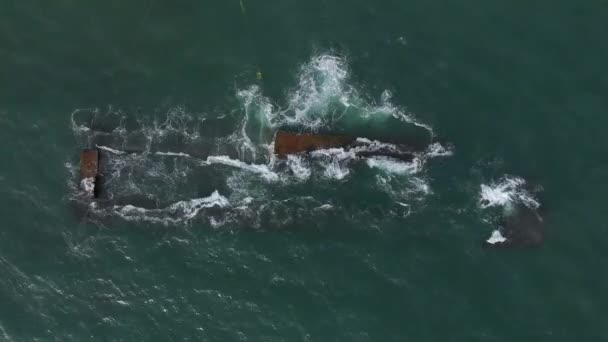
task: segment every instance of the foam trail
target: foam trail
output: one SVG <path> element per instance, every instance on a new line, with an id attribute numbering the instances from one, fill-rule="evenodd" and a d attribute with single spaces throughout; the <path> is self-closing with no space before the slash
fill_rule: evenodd
<path id="1" fill-rule="evenodd" d="M 257 174 L 261 175 L 265 180 L 270 181 L 277 181 L 279 178 L 277 174 L 269 169 L 267 165 L 248 164 L 239 160 L 233 159 L 227 156 L 208 156 L 205 164 L 220 164 L 229 166 L 237 168 Z"/>
<path id="2" fill-rule="evenodd" d="M 111 148 L 106 146 L 100 145 L 96 145 L 96 147 L 102 150 L 118 155 L 126 154 L 126 152 L 114 149 Z"/>
<path id="3" fill-rule="evenodd" d="M 72 131 L 77 134 L 80 133 L 90 132 L 90 128 L 84 125 L 80 125 L 76 123 L 75 116 L 83 110 L 80 109 L 74 110 L 71 115 L 71 122 L 70 120 Z"/>
<path id="4" fill-rule="evenodd" d="M 392 97 L 392 93 L 388 90 L 384 90 L 381 97 L 382 106 L 376 110 L 382 112 L 386 112 L 390 113 L 395 118 L 407 123 L 412 124 L 416 126 L 424 129 L 428 131 L 432 139 L 435 135 L 435 134 L 431 126 L 420 122 L 415 119 L 413 113 L 406 113 L 397 108 L 391 101 Z"/>
<path id="5" fill-rule="evenodd" d="M 191 158 L 193 157 L 189 154 L 181 152 L 162 152 L 158 151 L 153 153 L 156 155 L 164 156 L 183 157 Z M 100 145 L 96 145 L 96 147 L 102 150 L 109 152 L 113 154 L 120 155 L 127 154 L 128 152 L 115 149 L 106 146 Z"/>
<path id="6" fill-rule="evenodd" d="M 184 201 L 178 201 L 163 209 L 147 209 L 131 205 L 117 206 L 113 206 L 113 212 L 124 219 L 130 221 L 140 221 L 165 224 L 174 223 L 172 224 L 186 222 L 196 217 L 200 211 L 206 208 L 216 207 L 223 208 L 229 206 L 229 202 L 227 198 L 223 196 L 216 190 L 208 197 L 192 199 Z"/>
<path id="7" fill-rule="evenodd" d="M 189 154 L 181 152 L 155 152 L 156 155 L 167 156 L 180 157 L 184 157 L 191 158 L 193 157 Z"/>

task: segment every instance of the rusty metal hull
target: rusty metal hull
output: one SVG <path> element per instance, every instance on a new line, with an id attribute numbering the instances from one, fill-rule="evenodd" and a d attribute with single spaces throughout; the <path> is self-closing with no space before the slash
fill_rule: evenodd
<path id="1" fill-rule="evenodd" d="M 98 175 L 99 153 L 98 149 L 88 149 L 81 151 L 80 157 L 80 186 L 83 191 L 89 196 L 96 197 L 97 192 L 96 186 Z"/>
<path id="2" fill-rule="evenodd" d="M 355 138 L 350 136 L 336 135 L 327 135 L 303 133 L 297 133 L 280 131 L 276 133 L 274 149 L 275 154 L 281 157 L 285 157 L 286 155 L 304 152 L 308 152 L 321 149 L 345 147 L 355 142 Z"/>

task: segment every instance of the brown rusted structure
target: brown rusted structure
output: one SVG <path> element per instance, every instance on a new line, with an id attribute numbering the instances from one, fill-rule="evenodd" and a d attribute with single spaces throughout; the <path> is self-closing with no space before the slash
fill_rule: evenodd
<path id="1" fill-rule="evenodd" d="M 355 138 L 350 136 L 338 135 L 327 135 L 303 133 L 297 133 L 281 131 L 276 133 L 274 151 L 279 157 L 284 157 L 289 154 L 312 151 L 320 149 L 345 147 L 355 142 Z"/>
<path id="2" fill-rule="evenodd" d="M 80 186 L 83 191 L 87 194 L 95 197 L 97 193 L 96 188 L 96 182 L 98 173 L 99 151 L 96 149 L 88 149 L 82 151 L 80 157 Z"/>

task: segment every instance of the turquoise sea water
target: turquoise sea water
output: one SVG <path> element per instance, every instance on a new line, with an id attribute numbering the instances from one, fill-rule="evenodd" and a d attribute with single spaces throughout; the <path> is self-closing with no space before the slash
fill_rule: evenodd
<path id="1" fill-rule="evenodd" d="M 0 211 L 0 341 L 608 341 L 608 261 L 604 197 L 608 190 L 608 142 L 604 133 L 608 118 L 608 2 L 604 1 L 298 1 L 69 1 L 0 1 Z M 282 160 L 271 156 L 272 135 L 280 128 L 309 132 L 335 132 L 373 139 L 415 142 L 423 151 L 413 164 L 385 159 L 356 160 L 346 151 L 328 151 Z M 482 246 L 511 204 L 541 204 L 546 230 L 545 245 L 537 249 L 494 250 Z M 105 195 L 97 202 L 81 200 L 78 189 L 78 156 L 81 148 L 101 146 Z"/>

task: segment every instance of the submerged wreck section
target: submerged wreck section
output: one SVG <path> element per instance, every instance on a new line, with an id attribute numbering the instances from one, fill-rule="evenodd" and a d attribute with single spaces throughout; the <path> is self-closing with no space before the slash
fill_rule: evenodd
<path id="1" fill-rule="evenodd" d="M 503 221 L 500 228 L 494 231 L 489 239 L 485 241 L 486 246 L 508 248 L 533 248 L 542 246 L 545 238 L 544 225 L 543 219 L 536 209 L 527 207 L 523 205 L 517 205 L 512 212 L 503 217 Z"/>
<path id="2" fill-rule="evenodd" d="M 298 133 L 283 131 L 278 131 L 275 137 L 274 146 L 274 153 L 280 157 L 285 157 L 290 154 L 305 153 L 323 149 L 336 148 L 343 148 L 352 151 L 357 157 L 362 158 L 376 157 L 380 156 L 405 161 L 411 161 L 415 156 L 416 150 L 410 146 L 396 144 L 344 135 Z"/>
<path id="3" fill-rule="evenodd" d="M 290 154 L 294 154 L 304 152 L 309 152 L 321 149 L 346 147 L 354 143 L 356 139 L 354 137 L 341 135 L 328 135 L 279 131 L 276 135 L 274 145 L 274 152 L 280 157 L 284 157 Z"/>
<path id="4" fill-rule="evenodd" d="M 98 178 L 99 152 L 97 149 L 86 149 L 81 151 L 80 158 L 80 188 L 87 196 L 92 197 L 97 197 L 98 191 L 96 185 Z"/>

